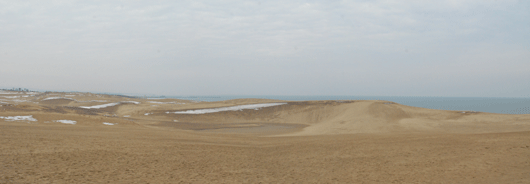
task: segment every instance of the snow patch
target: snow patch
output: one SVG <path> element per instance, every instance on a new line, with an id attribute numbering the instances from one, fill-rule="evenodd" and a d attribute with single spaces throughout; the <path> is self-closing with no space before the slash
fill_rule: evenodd
<path id="1" fill-rule="evenodd" d="M 109 103 L 107 104 L 98 105 L 92 106 L 79 106 L 80 108 L 91 109 L 97 109 L 104 108 L 117 105 L 120 103 Z"/>
<path id="2" fill-rule="evenodd" d="M 3 117 L 5 116 L 0 116 L 0 119 L 5 119 L 7 121 L 37 121 L 37 119 L 33 118 L 32 115 L 28 115 L 30 116 L 11 116 Z"/>
<path id="3" fill-rule="evenodd" d="M 19 98 L 21 96 L 3 96 L 1 97 L 8 98 Z"/>
<path id="4" fill-rule="evenodd" d="M 122 117 L 130 117 L 130 115 L 125 115 Z"/>
<path id="5" fill-rule="evenodd" d="M 116 125 L 113 123 L 103 122 L 104 125 Z"/>
<path id="6" fill-rule="evenodd" d="M 75 100 L 71 98 L 57 97 L 49 97 L 44 99 L 43 100 L 43 101 L 46 100 L 63 99 L 67 99 L 72 100 L 76 101 Z"/>
<path id="7" fill-rule="evenodd" d="M 202 114 L 219 112 L 226 111 L 240 111 L 244 109 L 250 109 L 259 110 L 260 108 L 267 107 L 282 105 L 286 104 L 288 103 L 266 103 L 264 104 L 257 104 L 241 105 L 229 107 L 224 107 L 208 109 L 189 110 L 185 111 L 167 112 L 166 111 L 167 114 L 171 113 L 180 114 Z"/>
<path id="8" fill-rule="evenodd" d="M 104 108 L 117 105 L 123 103 L 129 103 L 140 104 L 140 102 L 132 101 L 124 101 L 122 102 L 110 103 L 106 104 L 90 106 L 79 106 L 80 108 L 91 109 L 97 109 Z"/>
<path id="9" fill-rule="evenodd" d="M 70 124 L 74 125 L 78 122 L 71 120 L 54 120 L 54 122 L 57 122 L 65 124 Z"/>
<path id="10" fill-rule="evenodd" d="M 149 103 L 164 104 L 184 104 L 186 103 L 172 102 L 164 102 L 152 101 L 148 101 Z"/>

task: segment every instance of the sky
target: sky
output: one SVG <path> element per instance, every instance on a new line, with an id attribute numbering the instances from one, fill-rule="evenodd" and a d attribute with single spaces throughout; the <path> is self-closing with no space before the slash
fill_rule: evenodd
<path id="1" fill-rule="evenodd" d="M 142 1 L 63 1 L 59 0 L 41 1 L 22 1 L 0 0 L 0 88 L 19 87 L 38 90 L 101 92 L 129 94 L 176 95 L 342 95 L 365 96 L 436 96 L 459 97 L 530 97 L 530 0 L 503 0 L 377 1 L 298 1 L 259 0 L 255 1 L 164 1 L 160 0 Z"/>

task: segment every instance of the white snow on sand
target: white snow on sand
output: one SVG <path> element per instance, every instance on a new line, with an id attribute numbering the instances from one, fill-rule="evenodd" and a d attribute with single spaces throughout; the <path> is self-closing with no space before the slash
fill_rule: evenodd
<path id="1" fill-rule="evenodd" d="M 130 115 L 125 115 L 122 117 L 130 117 Z"/>
<path id="2" fill-rule="evenodd" d="M 208 109 L 189 110 L 185 111 L 167 112 L 166 111 L 167 114 L 171 113 L 180 114 L 199 114 L 212 113 L 224 111 L 236 111 L 246 109 L 255 109 L 255 110 L 260 108 L 267 107 L 282 105 L 286 104 L 288 103 L 266 103 L 264 104 L 257 104 L 241 105 L 229 107 L 224 107 Z"/>
<path id="3" fill-rule="evenodd" d="M 1 97 L 8 98 L 19 98 L 21 96 L 3 96 Z"/>
<path id="4" fill-rule="evenodd" d="M 44 99 L 43 100 L 43 101 L 46 100 L 62 99 L 64 99 L 75 100 L 71 98 L 57 97 L 49 97 Z"/>
<path id="5" fill-rule="evenodd" d="M 129 103 L 140 104 L 140 102 L 132 101 L 125 101 L 121 102 L 111 103 L 106 104 L 90 106 L 79 106 L 80 108 L 91 109 L 97 109 L 104 108 L 112 106 L 118 105 L 122 103 Z"/>
<path id="6" fill-rule="evenodd" d="M 120 103 L 109 103 L 107 104 L 98 105 L 92 106 L 79 106 L 80 108 L 91 109 L 97 109 L 104 108 L 117 105 Z"/>
<path id="7" fill-rule="evenodd" d="M 103 122 L 104 125 L 116 125 L 113 123 Z"/>
<path id="8" fill-rule="evenodd" d="M 0 119 L 5 119 L 7 121 L 25 121 L 23 120 L 30 121 L 37 121 L 36 119 L 31 116 L 33 115 L 28 115 L 30 116 L 8 116 L 6 117 L 0 116 Z"/>
<path id="9" fill-rule="evenodd" d="M 74 125 L 78 122 L 71 120 L 54 120 L 54 122 L 59 122 L 65 124 L 70 124 Z"/>
<path id="10" fill-rule="evenodd" d="M 148 101 L 149 103 L 164 104 L 184 104 L 186 103 L 172 102 L 164 102 L 152 101 Z"/>

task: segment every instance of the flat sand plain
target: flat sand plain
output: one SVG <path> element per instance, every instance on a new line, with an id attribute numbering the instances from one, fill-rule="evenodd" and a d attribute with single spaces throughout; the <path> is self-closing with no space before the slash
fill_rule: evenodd
<path id="1" fill-rule="evenodd" d="M 530 183 L 530 115 L 512 115 L 488 113 L 434 110 L 407 106 L 386 101 L 317 101 L 297 102 L 256 99 L 243 99 L 215 102 L 197 102 L 174 99 L 142 99 L 86 93 L 44 93 L 0 92 L 0 143 L 0 183 Z M 176 114 L 171 112 L 274 102 L 287 103 L 277 106 L 202 114 Z M 30 116 L 36 120 L 13 120 L 14 117 Z M 76 124 L 64 124 L 56 120 L 73 120 Z M 117 105 L 96 108 L 112 102 Z"/>

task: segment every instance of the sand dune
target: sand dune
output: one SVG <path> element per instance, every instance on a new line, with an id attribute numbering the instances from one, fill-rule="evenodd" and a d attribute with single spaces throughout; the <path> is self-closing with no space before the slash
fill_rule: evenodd
<path id="1" fill-rule="evenodd" d="M 22 101 L 6 101 L 0 106 L 0 138 L 0 183 L 238 183 L 489 183 L 530 183 L 530 115 L 514 115 L 474 112 L 445 111 L 412 107 L 385 101 L 317 101 L 297 102 L 256 99 L 241 99 L 217 102 L 197 102 L 174 99 L 130 99 L 125 97 L 84 93 L 36 93 Z M 205 109 L 231 109 L 209 113 L 165 113 L 170 112 L 197 112 Z M 242 108 L 268 103 L 282 103 L 282 105 Z"/>
<path id="2" fill-rule="evenodd" d="M 291 136 L 298 135 L 352 134 L 359 133 L 423 133 L 427 132 L 460 133 L 484 133 L 505 132 L 530 131 L 530 115 L 511 115 L 475 112 L 451 111 L 436 110 L 413 107 L 382 101 L 353 101 L 345 102 L 323 101 L 317 102 L 289 102 L 284 106 L 269 107 L 256 111 L 248 110 L 233 112 L 228 111 L 210 114 L 195 114 L 191 115 L 181 114 L 176 115 L 172 114 L 163 115 L 186 122 L 205 123 L 247 122 L 260 122 L 308 125 L 304 129 L 298 132 L 287 134 Z M 157 115 L 162 115 L 159 111 Z M 187 112 L 182 110 L 179 112 Z"/>

